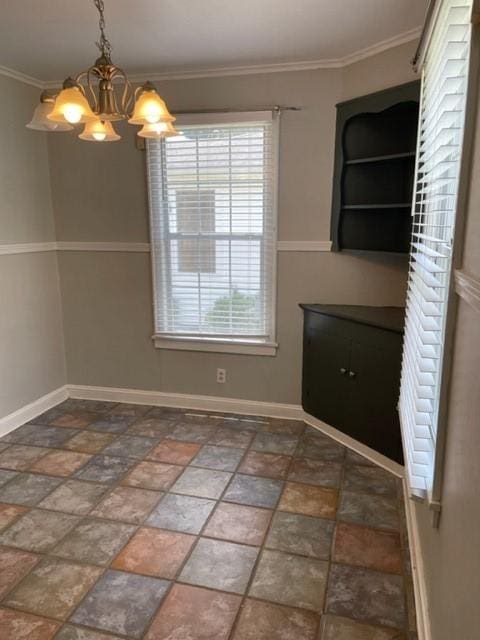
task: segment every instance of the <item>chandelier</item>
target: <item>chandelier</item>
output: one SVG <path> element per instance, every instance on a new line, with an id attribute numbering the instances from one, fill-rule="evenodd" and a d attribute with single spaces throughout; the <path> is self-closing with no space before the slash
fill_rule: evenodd
<path id="1" fill-rule="evenodd" d="M 129 124 L 142 126 L 137 135 L 146 138 L 162 138 L 179 134 L 172 123 L 176 120 L 169 112 L 167 107 L 151 82 L 146 82 L 134 91 L 124 71 L 113 63 L 111 57 L 112 47 L 105 34 L 104 0 L 92 0 L 99 13 L 100 40 L 96 44 L 101 54 L 89 69 L 78 74 L 75 79 L 69 77 L 64 81 L 62 89 L 58 94 L 47 91 L 43 91 L 28 128 L 56 132 L 70 130 L 76 125 L 83 123 L 84 127 L 78 138 L 94 142 L 110 142 L 118 140 L 122 137 L 115 131 L 113 123 L 122 120 L 128 120 Z"/>

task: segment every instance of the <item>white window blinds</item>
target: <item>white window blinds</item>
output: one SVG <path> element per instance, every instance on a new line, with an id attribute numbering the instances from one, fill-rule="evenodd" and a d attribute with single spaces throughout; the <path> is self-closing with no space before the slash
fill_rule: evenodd
<path id="1" fill-rule="evenodd" d="M 179 118 L 178 125 L 181 135 L 160 141 L 148 140 L 147 150 L 154 277 L 155 332 L 158 337 L 229 341 L 263 344 L 274 344 L 276 236 L 276 119 L 271 112 L 234 114 L 202 114 L 186 121 Z"/>
<path id="2" fill-rule="evenodd" d="M 406 321 L 400 399 L 399 405 L 409 484 L 414 492 L 424 496 L 431 489 L 434 466 L 446 315 L 451 272 L 452 254 L 465 115 L 470 39 L 471 0 L 441 0 L 425 55 L 422 71 L 422 90 L 414 199 L 412 210 L 413 224 L 407 299 Z"/>

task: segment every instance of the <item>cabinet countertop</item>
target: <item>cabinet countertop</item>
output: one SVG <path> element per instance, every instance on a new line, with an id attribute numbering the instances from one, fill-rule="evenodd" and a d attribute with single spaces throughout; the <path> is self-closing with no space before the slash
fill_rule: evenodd
<path id="1" fill-rule="evenodd" d="M 398 333 L 403 333 L 405 316 L 405 309 L 401 307 L 384 306 L 380 307 L 357 305 L 331 305 L 303 303 L 299 305 L 303 310 L 335 317 L 354 322 L 363 324 Z"/>

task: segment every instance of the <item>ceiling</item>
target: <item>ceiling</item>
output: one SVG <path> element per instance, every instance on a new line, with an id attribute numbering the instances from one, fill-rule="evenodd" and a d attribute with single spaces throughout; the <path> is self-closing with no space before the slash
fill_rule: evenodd
<path id="1" fill-rule="evenodd" d="M 351 55 L 392 39 L 392 43 L 413 39 L 423 21 L 428 0 L 105 0 L 107 35 L 113 44 L 113 61 L 132 74 L 172 74 L 199 73 L 213 69 L 317 62 L 336 63 Z M 43 81 L 55 81 L 77 73 L 90 65 L 96 56 L 98 14 L 91 0 L 13 0 L 2 3 L 0 27 L 0 65 Z"/>

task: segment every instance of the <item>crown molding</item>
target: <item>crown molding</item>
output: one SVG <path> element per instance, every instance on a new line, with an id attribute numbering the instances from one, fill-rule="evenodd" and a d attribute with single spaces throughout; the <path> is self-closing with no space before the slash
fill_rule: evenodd
<path id="1" fill-rule="evenodd" d="M 8 77 L 16 80 L 25 84 L 41 89 L 45 88 L 45 82 L 43 81 L 15 70 L 0 65 L 0 76 Z"/>
<path id="2" fill-rule="evenodd" d="M 236 66 L 203 67 L 194 69 L 186 69 L 182 71 L 171 71 L 134 74 L 129 74 L 130 81 L 134 83 L 142 83 L 148 80 L 153 81 L 182 80 L 199 78 L 232 76 L 262 74 L 295 71 L 306 71 L 324 69 L 335 69 L 342 68 L 419 38 L 422 30 L 420 26 L 393 37 L 386 39 L 375 44 L 339 58 L 311 60 L 306 61 Z M 52 80 L 44 81 L 5 67 L 0 66 L 0 75 L 8 76 L 41 89 L 48 89 L 57 88 L 62 85 L 62 80 Z"/>

